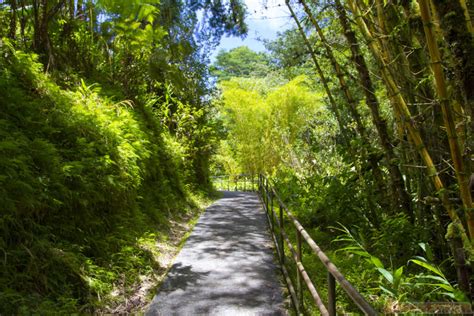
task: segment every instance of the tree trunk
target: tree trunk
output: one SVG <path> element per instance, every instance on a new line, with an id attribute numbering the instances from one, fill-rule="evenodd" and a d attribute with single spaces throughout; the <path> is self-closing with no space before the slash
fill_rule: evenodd
<path id="1" fill-rule="evenodd" d="M 362 18 L 362 14 L 358 8 L 354 0 L 347 0 L 350 6 L 360 30 L 365 38 L 369 48 L 380 65 L 380 69 L 382 77 L 393 100 L 395 101 L 393 104 L 397 109 L 415 147 L 418 151 L 427 168 L 428 175 L 432 180 L 435 187 L 441 197 L 443 205 L 461 237 L 464 245 L 467 249 L 471 249 L 472 245 L 460 218 L 451 204 L 446 188 L 439 176 L 438 170 L 434 164 L 430 154 L 424 144 L 419 131 L 415 125 L 412 117 L 405 100 L 395 82 L 393 78 L 386 62 L 386 56 L 379 46 Z"/>
<path id="2" fill-rule="evenodd" d="M 380 106 L 375 91 L 365 59 L 361 52 L 356 36 L 350 25 L 346 14 L 340 0 L 335 0 L 336 7 L 341 25 L 345 36 L 350 47 L 352 55 L 352 59 L 355 65 L 359 75 L 359 79 L 365 95 L 367 104 L 370 109 L 374 126 L 376 127 L 381 145 L 385 153 L 385 159 L 387 163 L 391 180 L 392 197 L 395 199 L 394 204 L 409 216 L 413 223 L 415 219 L 409 196 L 406 190 L 402 174 L 397 163 L 397 158 L 394 152 L 391 139 L 388 130 L 386 121 L 381 115 L 379 110 Z"/>
<path id="3" fill-rule="evenodd" d="M 76 18 L 80 20 L 85 20 L 84 8 L 83 1 L 84 0 L 77 0 L 76 9 Z"/>
<path id="4" fill-rule="evenodd" d="M 368 159 L 377 188 L 378 192 L 382 197 L 381 204 L 385 204 L 384 189 L 384 182 L 383 175 L 378 164 L 378 159 L 373 149 L 366 129 L 363 123 L 360 115 L 357 109 L 357 104 L 346 82 L 339 63 L 338 63 L 326 38 L 322 30 L 313 15 L 310 9 L 304 0 L 300 0 L 300 2 L 303 6 L 304 10 L 310 21 L 315 28 L 320 38 L 322 43 L 326 50 L 327 56 L 332 66 L 339 81 L 341 88 L 348 103 L 348 108 L 351 115 L 356 124 L 356 128 L 363 142 L 365 147 L 363 150 L 367 152 Z"/>
<path id="5" fill-rule="evenodd" d="M 8 37 L 14 40 L 16 37 L 17 16 L 17 1 L 15 0 L 11 0 L 9 1 L 11 13 L 10 18 L 10 27 Z"/>
<path id="6" fill-rule="evenodd" d="M 429 9 L 429 5 L 427 0 L 418 0 L 424 25 L 425 35 L 427 40 L 429 52 L 432 61 L 431 66 L 434 76 L 436 85 L 436 89 L 440 102 L 443 115 L 444 123 L 448 137 L 451 155 L 455 170 L 465 214 L 469 233 L 471 240 L 474 240 L 474 216 L 472 208 L 472 204 L 471 193 L 469 187 L 469 178 L 470 174 L 467 174 L 465 163 L 464 163 L 458 136 L 456 129 L 456 123 L 452 107 L 448 98 L 447 86 L 441 62 L 441 57 L 435 35 L 432 29 L 432 21 Z"/>
<path id="7" fill-rule="evenodd" d="M 339 125 L 343 139 L 350 152 L 355 155 L 353 152 L 352 146 L 348 138 L 350 133 L 340 114 L 337 104 L 329 87 L 327 78 L 319 63 L 315 52 L 305 33 L 303 28 L 299 20 L 291 6 L 289 0 L 285 0 L 286 4 L 288 8 L 293 19 L 297 25 L 297 27 L 309 52 L 318 74 L 328 97 L 331 108 L 335 115 Z M 380 223 L 379 216 L 375 210 L 376 206 L 369 198 L 367 202 L 370 207 L 370 218 L 368 218 L 369 222 L 375 227 L 379 227 Z M 360 166 L 359 166 L 356 161 L 355 165 L 357 170 L 360 175 L 361 173 Z"/>

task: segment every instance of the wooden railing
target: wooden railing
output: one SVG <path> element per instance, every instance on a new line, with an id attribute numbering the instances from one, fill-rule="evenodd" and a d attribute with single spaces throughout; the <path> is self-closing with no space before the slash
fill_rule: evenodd
<path id="1" fill-rule="evenodd" d="M 268 179 L 261 174 L 258 178 L 258 192 L 262 201 L 269 223 L 284 277 L 291 296 L 292 302 L 297 314 L 304 314 L 303 295 L 306 287 L 319 310 L 322 315 L 336 315 L 336 281 L 351 300 L 357 305 L 361 312 L 367 315 L 379 315 L 375 310 L 364 298 L 346 279 L 328 257 L 314 241 L 299 222 L 287 208 Z M 324 266 L 327 271 L 328 280 L 327 284 L 328 288 L 327 307 L 323 302 L 318 291 L 309 276 L 302 261 L 302 246 L 303 242 L 307 244 L 313 253 L 317 256 Z M 293 260 L 296 267 L 296 285 L 291 278 L 288 269 L 286 250 L 290 254 L 289 258 Z M 296 250 L 288 235 L 289 229 L 296 229 Z M 284 227 L 285 219 L 290 222 L 292 227 Z M 275 212 L 276 207 L 279 209 L 279 213 Z"/>
<path id="2" fill-rule="evenodd" d="M 254 175 L 246 174 L 239 174 L 237 175 L 227 175 L 213 176 L 212 179 L 214 187 L 218 190 L 235 191 L 258 191 L 258 176 Z"/>

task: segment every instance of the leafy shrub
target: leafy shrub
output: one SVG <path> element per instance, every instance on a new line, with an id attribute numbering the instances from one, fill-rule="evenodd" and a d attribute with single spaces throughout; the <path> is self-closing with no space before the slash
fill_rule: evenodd
<path id="1" fill-rule="evenodd" d="M 150 252 L 140 246 L 140 237 L 164 227 L 164 220 L 169 214 L 189 208 L 191 202 L 183 183 L 184 171 L 176 162 L 181 151 L 168 146 L 171 142 L 163 140 L 165 134 L 150 107 L 125 101 L 118 103 L 102 95 L 100 87 L 82 82 L 76 91 L 63 90 L 41 71 L 42 67 L 36 60 L 36 56 L 15 51 L 7 43 L 0 50 L 0 158 L 0 265 L 0 311 L 6 313 L 27 313 L 32 310 L 46 314 L 59 311 L 70 313 L 79 311 L 90 312 L 109 301 L 108 296 L 118 282 L 133 284 L 140 274 L 157 267 Z"/>
<path id="2" fill-rule="evenodd" d="M 334 240 L 345 245 L 338 250 L 347 254 L 361 258 L 369 265 L 368 269 L 377 272 L 377 274 L 373 274 L 368 278 L 364 278 L 365 284 L 375 284 L 378 286 L 372 288 L 372 294 L 377 294 L 379 304 L 392 301 L 401 302 L 416 302 L 445 300 L 451 300 L 461 302 L 469 302 L 466 296 L 456 285 L 452 285 L 439 266 L 431 262 L 434 258 L 430 247 L 424 243 L 417 244 L 423 251 L 425 256 L 415 256 L 404 264 L 394 265 L 393 261 L 377 257 L 371 254 L 350 230 L 342 225 L 339 227 L 334 228 L 342 233 L 342 234 Z M 385 266 L 388 261 L 391 267 Z"/>

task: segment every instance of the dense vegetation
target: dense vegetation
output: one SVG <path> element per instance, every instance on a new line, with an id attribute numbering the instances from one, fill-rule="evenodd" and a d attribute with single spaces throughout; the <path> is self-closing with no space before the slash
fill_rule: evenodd
<path id="1" fill-rule="evenodd" d="M 238 48 L 219 54 L 213 67 L 221 92 L 216 104 L 220 111 L 226 137 L 221 143 L 213 165 L 215 173 L 266 173 L 270 176 L 287 203 L 324 249 L 328 250 L 341 269 L 379 309 L 389 312 L 407 302 L 442 301 L 469 302 L 472 298 L 473 223 L 472 129 L 474 44 L 471 17 L 473 10 L 463 1 L 422 0 L 416 1 L 302 1 L 285 1 L 296 27 L 281 33 L 277 39 L 266 43 L 269 54 L 250 53 L 247 48 Z M 324 283 L 324 270 L 309 255 L 303 260 L 310 265 L 313 276 Z"/>
<path id="2" fill-rule="evenodd" d="M 130 306 L 123 310 L 115 308 L 131 301 L 141 283 L 166 269 L 156 261 L 159 252 L 155 244 L 168 238 L 171 221 L 195 212 L 203 196 L 211 190 L 208 164 L 215 142 L 216 129 L 208 99 L 209 89 L 206 62 L 208 51 L 223 34 L 243 34 L 247 30 L 243 20 L 244 10 L 239 1 L 221 2 L 193 1 L 193 6 L 181 1 L 115 1 L 12 0 L 0 2 L 0 251 L 0 314 L 35 313 L 43 314 L 104 311 L 127 312 Z M 198 11 L 204 16 L 198 24 Z"/>
<path id="3" fill-rule="evenodd" d="M 245 7 L 241 0 L 9 0 L 0 2 L 0 314 L 129 312 L 131 308 L 120 309 L 124 301 L 131 302 L 138 287 L 164 268 L 155 260 L 159 252 L 155 244 L 169 238 L 170 221 L 194 214 L 200 201 L 212 191 L 211 175 L 248 173 L 269 175 L 291 210 L 345 274 L 379 310 L 390 312 L 401 303 L 430 301 L 467 302 L 473 298 L 472 277 L 474 222 L 472 199 L 474 180 L 472 173 L 474 78 L 473 2 L 460 0 L 355 1 L 351 0 L 285 1 L 295 27 L 266 42 L 268 53 L 254 52 L 245 46 L 220 52 L 209 68 L 209 54 L 223 35 L 241 36 L 247 32 Z M 312 276 L 323 283 L 325 274 L 306 248 L 304 259 Z M 353 306 L 349 303 L 339 306 L 352 312 Z"/>

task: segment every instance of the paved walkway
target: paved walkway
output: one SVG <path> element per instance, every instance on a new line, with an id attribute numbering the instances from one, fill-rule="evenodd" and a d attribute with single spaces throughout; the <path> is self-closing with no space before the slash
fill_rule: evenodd
<path id="1" fill-rule="evenodd" d="M 159 291 L 145 315 L 286 315 L 283 305 L 281 286 L 277 278 L 277 268 L 274 262 L 271 237 L 268 232 L 265 215 L 255 193 L 231 192 L 224 192 L 224 197 L 208 208 L 198 222 L 175 261 Z"/>

